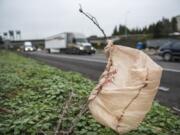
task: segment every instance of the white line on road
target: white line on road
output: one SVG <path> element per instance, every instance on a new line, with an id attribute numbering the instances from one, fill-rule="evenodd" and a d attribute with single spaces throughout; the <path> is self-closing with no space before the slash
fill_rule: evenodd
<path id="1" fill-rule="evenodd" d="M 36 52 L 36 55 L 41 55 L 53 57 L 60 58 L 72 59 L 79 60 L 87 61 L 92 62 L 105 63 L 103 64 L 107 63 L 106 60 L 102 60 L 98 59 L 100 60 L 96 59 L 91 59 L 93 58 L 89 59 L 90 58 L 76 57 L 69 56 L 57 55 L 47 54 L 39 53 L 37 54 Z M 180 73 L 180 70 L 176 69 L 168 68 L 163 68 L 163 70 L 169 72 L 173 72 Z"/>
<path id="2" fill-rule="evenodd" d="M 175 107 L 173 107 L 174 110 L 178 112 L 180 112 L 180 109 Z"/>
<path id="3" fill-rule="evenodd" d="M 180 73 L 180 70 L 168 68 L 163 68 L 164 71 L 175 72 Z"/>
<path id="4" fill-rule="evenodd" d="M 63 56 L 60 57 L 63 58 L 61 57 L 71 59 L 82 60 L 92 62 L 106 63 L 108 63 L 104 60 L 91 59 L 85 58 L 79 58 L 75 57 L 77 58 L 73 57 L 71 57 L 67 56 L 69 57 Z M 175 72 L 180 73 L 180 70 L 168 68 L 163 68 L 164 71 L 173 72 Z"/>
<path id="5" fill-rule="evenodd" d="M 162 86 L 161 87 L 160 85 L 159 90 L 167 92 L 171 89 L 170 88 Z"/>
<path id="6" fill-rule="evenodd" d="M 38 54 L 34 54 L 37 55 L 50 56 L 51 57 L 62 58 L 71 59 L 80 60 L 92 62 L 106 63 L 108 63 L 104 60 L 93 59 L 91 58 L 92 59 L 80 57 L 75 56 L 77 57 L 67 56 L 59 55 L 45 54 L 45 55 L 41 53 Z"/>

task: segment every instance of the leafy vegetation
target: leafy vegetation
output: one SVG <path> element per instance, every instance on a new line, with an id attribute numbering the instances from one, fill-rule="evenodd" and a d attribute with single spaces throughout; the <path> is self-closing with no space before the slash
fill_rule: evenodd
<path id="1" fill-rule="evenodd" d="M 68 110 L 68 113 L 65 118 L 62 124 L 62 129 L 66 130 L 71 126 L 71 122 L 78 113 L 82 105 L 85 103 L 90 92 L 95 85 L 95 83 L 83 77 L 79 74 L 74 72 L 65 72 L 55 68 L 39 63 L 34 60 L 17 55 L 17 54 L 5 51 L 0 51 L 0 134 L 8 135 L 33 134 L 45 134 L 49 135 L 54 134 L 54 129 L 57 125 L 58 115 L 63 109 L 63 104 L 68 98 L 68 94 L 71 90 L 75 93 L 72 100 L 71 105 Z M 137 130 L 128 133 L 125 135 L 180 135 L 180 117 L 172 114 L 172 112 L 167 108 L 162 106 L 155 102 L 150 113 L 149 113 L 144 121 Z M 84 135 L 117 135 L 114 131 L 99 124 L 94 120 L 89 112 L 81 117 L 79 122 L 77 123 L 73 134 Z"/>

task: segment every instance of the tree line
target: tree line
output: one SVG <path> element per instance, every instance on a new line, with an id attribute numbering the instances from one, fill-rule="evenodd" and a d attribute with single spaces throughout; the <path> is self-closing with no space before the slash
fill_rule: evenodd
<path id="1" fill-rule="evenodd" d="M 113 31 L 112 35 L 123 35 L 128 33 L 129 34 L 152 34 L 154 38 L 157 38 L 166 37 L 170 34 L 168 33 L 177 32 L 177 21 L 175 17 L 174 17 L 171 19 L 163 18 L 157 22 L 155 23 L 153 23 L 148 26 L 146 26 L 142 28 L 135 28 L 129 29 L 127 26 L 123 25 L 120 24 L 119 26 L 115 26 L 114 30 Z"/>

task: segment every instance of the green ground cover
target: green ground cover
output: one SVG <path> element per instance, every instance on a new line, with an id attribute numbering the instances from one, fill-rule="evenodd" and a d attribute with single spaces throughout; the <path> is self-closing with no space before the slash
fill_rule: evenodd
<path id="1" fill-rule="evenodd" d="M 92 89 L 95 85 L 95 83 L 79 74 L 74 72 L 65 72 L 53 67 L 44 64 L 28 58 L 23 57 L 14 53 L 5 51 L 0 51 L 0 134 L 4 135 L 39 134 L 45 134 L 49 135 L 54 134 L 54 129 L 57 125 L 58 115 L 63 109 L 64 105 L 63 103 L 68 99 L 68 93 L 71 91 L 75 92 L 73 98 L 67 114 L 62 125 L 62 129 L 66 130 L 71 126 L 71 122 L 78 113 L 81 107 L 86 101 L 88 96 Z M 128 133 L 125 135 L 180 135 L 180 117 L 173 114 L 170 109 L 160 105 L 155 101 L 151 110 L 146 117 L 144 121 L 137 130 Z M 80 118 L 79 122 L 77 123 L 73 134 L 82 135 L 115 135 L 117 134 L 110 129 L 100 125 L 94 120 L 89 112 Z"/>

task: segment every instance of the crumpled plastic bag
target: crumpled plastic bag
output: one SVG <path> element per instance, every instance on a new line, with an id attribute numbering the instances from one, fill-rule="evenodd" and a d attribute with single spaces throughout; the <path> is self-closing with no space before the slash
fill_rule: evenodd
<path id="1" fill-rule="evenodd" d="M 105 51 L 108 59 L 106 67 L 99 80 L 99 82 L 92 92 L 89 97 L 89 109 L 93 116 L 97 121 L 103 125 L 111 128 L 117 132 L 121 134 L 128 132 L 128 131 L 136 129 L 143 120 L 146 115 L 150 109 L 154 98 L 157 92 L 159 86 L 162 73 L 162 68 L 158 65 L 147 55 L 143 52 L 139 50 L 123 46 L 117 45 L 113 45 L 112 41 L 108 41 L 108 45 L 106 46 Z"/>

